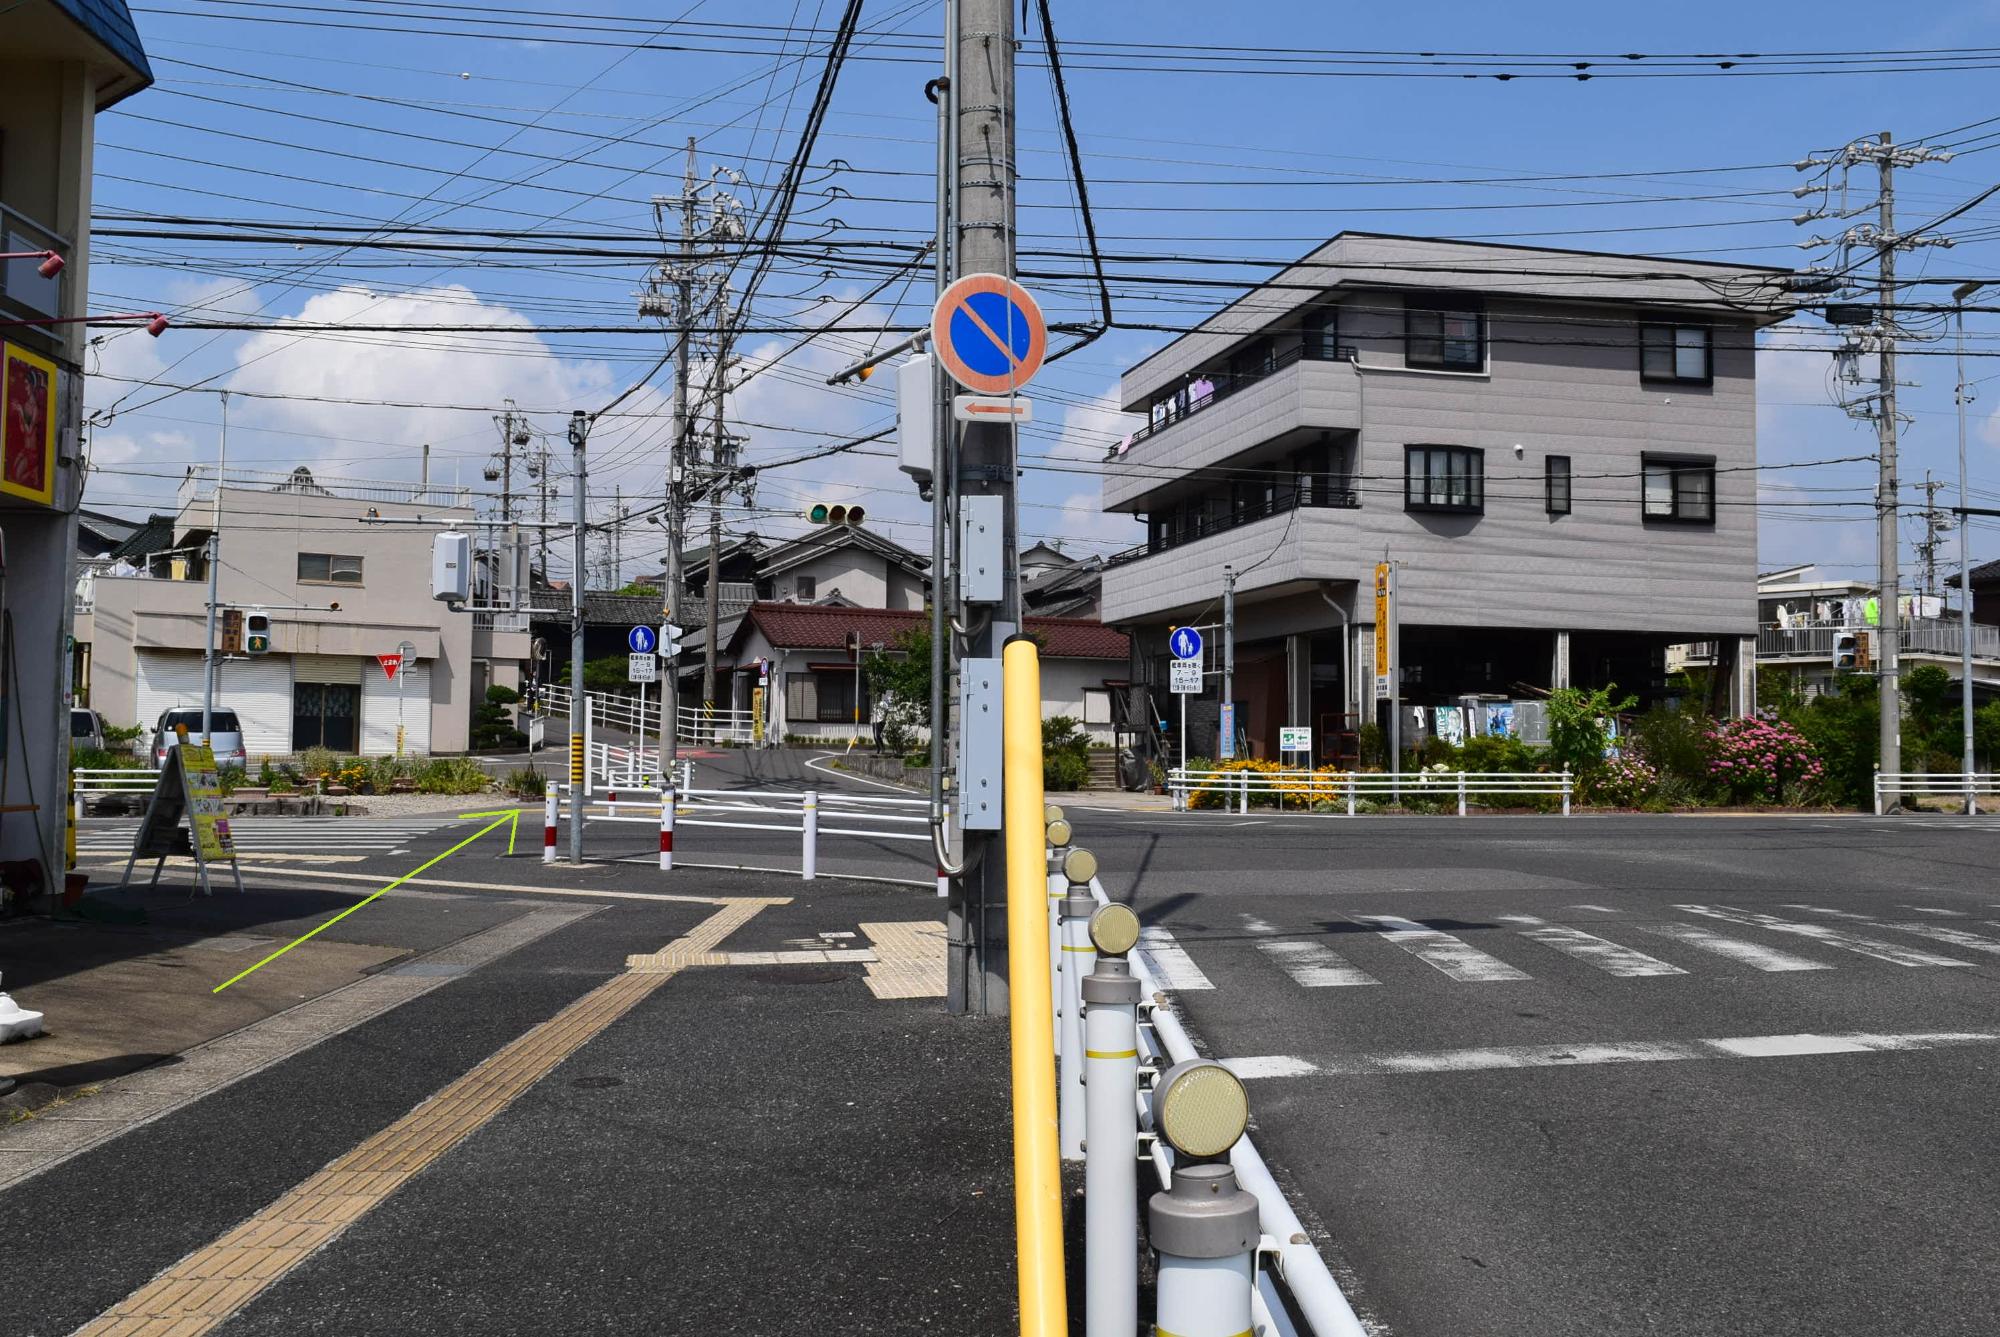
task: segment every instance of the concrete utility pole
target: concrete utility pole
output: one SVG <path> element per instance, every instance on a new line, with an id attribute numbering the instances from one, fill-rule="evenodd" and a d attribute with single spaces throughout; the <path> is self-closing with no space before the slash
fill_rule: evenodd
<path id="1" fill-rule="evenodd" d="M 226 466 L 228 395 L 226 391 L 221 393 L 221 423 L 217 469 L 213 488 L 211 533 L 207 545 L 207 605 L 204 650 L 204 682 L 202 716 L 203 743 L 212 748 L 211 718 L 217 681 L 216 625 L 218 614 L 219 541 L 223 506 L 222 495 Z"/>
<path id="2" fill-rule="evenodd" d="M 1880 329 L 1878 431 L 1878 539 L 1881 670 L 1878 684 L 1880 719 L 1879 770 L 1886 775 L 1901 772 L 1899 655 L 1900 648 L 1896 369 L 1895 317 L 1893 312 L 1897 239 L 1894 229 L 1894 155 L 1889 131 L 1880 134 L 1879 174 L 1878 325 Z"/>
<path id="3" fill-rule="evenodd" d="M 1015 38 L 1010 0 L 957 0 L 947 41 L 954 46 L 951 93 L 957 108 L 953 265 L 956 277 L 982 272 L 1015 275 L 1016 158 L 1014 84 Z M 951 943 L 948 1007 L 951 1011 L 1001 1015 L 1009 1011 L 1004 840 L 999 831 L 968 830 L 964 834 L 964 876 L 953 881 L 949 933 L 963 920 L 965 943 Z M 1009 424 L 967 423 L 960 438 L 957 473 L 958 496 L 994 496 L 1002 499 L 1003 599 L 968 637 L 967 656 L 996 658 L 1020 625 L 1015 429 Z"/>
<path id="4" fill-rule="evenodd" d="M 676 331 L 674 387 L 672 401 L 672 432 L 665 472 L 663 496 L 668 540 L 663 584 L 662 619 L 668 622 L 683 616 L 685 519 L 684 512 L 684 484 L 690 439 L 688 393 L 692 329 L 693 251 L 696 199 L 696 139 L 687 138 L 682 192 L 678 198 L 655 197 L 656 216 L 669 204 L 679 205 L 679 241 L 677 261 L 669 269 L 675 297 L 670 311 Z M 672 775 L 677 760 L 678 662 L 670 657 L 666 665 L 666 688 L 662 703 L 661 755 L 663 772 Z M 668 310 L 663 304 L 641 301 L 640 314 L 664 314 Z"/>
<path id="5" fill-rule="evenodd" d="M 585 682 L 585 649 L 584 576 L 587 565 L 587 491 L 586 446 L 591 420 L 581 409 L 572 413 L 568 432 L 572 450 L 573 527 L 571 595 L 571 647 L 570 776 L 571 790 L 569 843 L 571 863 L 582 863 L 584 812 L 589 803 L 586 787 L 589 759 L 580 755 L 586 739 L 585 718 L 590 705 Z"/>
<path id="6" fill-rule="evenodd" d="M 715 704 L 718 657 L 719 592 L 721 527 L 721 501 L 725 480 L 732 470 L 734 447 L 730 444 L 725 424 L 729 342 L 725 329 L 729 317 L 725 304 L 718 302 L 715 307 L 719 335 L 713 377 L 714 412 L 708 487 L 708 524 L 703 686 L 702 693 L 706 713 L 712 721 Z"/>
<path id="7" fill-rule="evenodd" d="M 1219 712 L 1219 722 L 1226 723 L 1229 735 L 1228 746 L 1218 748 L 1220 755 L 1232 757 L 1236 755 L 1235 747 L 1236 723 L 1234 716 L 1234 684 L 1235 592 L 1237 577 L 1232 565 L 1224 565 L 1223 621 L 1223 660 L 1221 694 L 1221 703 L 1225 708 Z"/>
<path id="8" fill-rule="evenodd" d="M 1964 362 L 1964 303 L 1986 284 L 1975 280 L 1957 286 L 1952 295 L 1955 311 L 1955 399 L 1957 423 L 1959 529 L 1958 533 L 1961 636 L 1962 771 L 1966 777 L 1966 812 L 1977 812 L 1970 777 L 1975 773 L 1974 736 L 1973 647 L 1974 634 L 1969 537 L 1971 516 L 1964 511 L 1970 506 L 1968 495 L 1966 406 L 1969 398 Z"/>

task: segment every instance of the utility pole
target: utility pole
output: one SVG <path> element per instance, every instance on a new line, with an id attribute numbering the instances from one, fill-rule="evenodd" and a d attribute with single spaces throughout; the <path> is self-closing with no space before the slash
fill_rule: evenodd
<path id="1" fill-rule="evenodd" d="M 1937 554 L 1943 543 L 1943 535 L 1951 529 L 1951 523 L 1946 512 L 1937 506 L 1937 494 L 1945 485 L 1927 470 L 1922 488 L 1925 495 L 1924 517 L 1924 536 L 1918 543 L 1920 574 L 1920 588 L 1925 598 L 1937 595 Z"/>
<path id="2" fill-rule="evenodd" d="M 671 438 L 665 470 L 663 496 L 668 540 L 663 585 L 662 620 L 669 623 L 686 612 L 680 607 L 684 594 L 684 485 L 690 438 L 688 392 L 693 316 L 693 242 L 696 201 L 696 139 L 687 138 L 682 192 L 679 197 L 654 197 L 656 220 L 664 231 L 664 210 L 671 205 L 679 205 L 679 241 L 677 262 L 666 266 L 674 295 L 670 304 L 656 285 L 639 303 L 640 315 L 668 315 L 673 319 L 676 339 Z M 662 703 L 661 750 L 663 774 L 674 775 L 678 752 L 678 661 L 669 657 L 666 666 L 666 690 Z"/>
<path id="3" fill-rule="evenodd" d="M 707 559 L 705 602 L 704 664 L 702 690 L 705 717 L 712 722 L 715 708 L 720 603 L 719 596 L 721 525 L 721 502 L 723 483 L 733 449 L 728 443 L 724 415 L 728 368 L 728 340 L 722 329 L 729 318 L 724 304 L 718 302 L 715 307 L 719 336 L 711 388 L 714 399 L 713 431 L 709 463 Z"/>
<path id="4" fill-rule="evenodd" d="M 1966 407 L 1970 397 L 1964 366 L 1964 303 L 1987 283 L 1974 280 L 1955 287 L 1952 296 L 1955 311 L 1955 400 L 1957 421 L 1959 560 L 1961 656 L 1962 769 L 1966 779 L 1965 805 L 1967 814 L 1977 813 L 1971 778 L 1975 771 L 1975 743 L 1973 675 L 1973 625 L 1969 532 L 1970 522 L 1968 492 Z"/>
<path id="5" fill-rule="evenodd" d="M 1015 35 L 1010 0 L 959 0 L 950 10 L 950 94 L 957 108 L 952 257 L 956 277 L 985 271 L 1013 277 L 1015 270 L 1016 157 L 1014 85 Z M 954 880 L 948 934 L 963 920 L 966 942 L 951 944 L 948 1007 L 952 1012 L 1008 1013 L 1007 885 L 1003 832 L 967 829 L 964 834 L 964 876 Z M 998 659 L 1006 641 L 1020 629 L 1019 530 L 1016 505 L 1017 441 L 1013 424 L 967 423 L 961 434 L 956 475 L 958 496 L 993 496 L 1002 501 L 1002 600 L 968 637 L 967 656 Z"/>
<path id="6" fill-rule="evenodd" d="M 585 653 L 584 574 L 587 564 L 587 479 L 585 450 L 591 421 L 582 410 L 573 411 L 568 431 L 572 452 L 573 527 L 571 597 L 570 823 L 569 840 L 571 863 L 582 863 L 584 813 L 589 801 L 586 789 L 589 759 L 582 755 L 586 737 L 585 722 L 589 701 L 585 685 Z"/>
<path id="7" fill-rule="evenodd" d="M 1231 757 L 1236 756 L 1235 743 L 1236 729 L 1233 686 L 1234 666 L 1235 592 L 1237 577 L 1232 565 L 1225 564 L 1224 572 L 1223 617 L 1223 655 L 1221 708 L 1218 721 L 1227 729 L 1228 743 L 1219 748 L 1221 755 Z"/>
<path id="8" fill-rule="evenodd" d="M 1863 210 L 1832 206 L 1834 198 L 1845 199 L 1846 172 L 1871 163 L 1879 172 L 1875 224 L 1852 226 L 1831 241 L 1845 253 L 1858 251 L 1874 260 L 1875 316 L 1873 327 L 1847 342 L 1840 357 L 1851 369 L 1859 351 L 1875 351 L 1878 359 L 1877 388 L 1871 402 L 1844 403 L 1851 417 L 1873 417 L 1878 435 L 1877 533 L 1879 618 L 1875 636 L 1880 721 L 1878 768 L 1884 774 L 1900 773 L 1900 573 L 1897 376 L 1896 257 L 1899 251 L 1948 242 L 1936 237 L 1898 234 L 1895 222 L 1895 169 L 1950 159 L 1947 151 L 1920 147 L 1897 147 L 1886 130 L 1873 139 L 1858 139 L 1828 155 L 1807 157 L 1796 165 L 1799 170 L 1839 168 L 1843 179 L 1837 196 L 1830 183 L 1825 190 L 1826 206 L 1800 215 L 1794 221 L 1802 223 L 1821 218 L 1850 216 Z M 1834 272 L 1848 276 L 1863 260 L 1846 261 Z M 1831 243 L 1815 237 L 1802 245 L 1814 249 Z M 1842 379 L 1858 381 L 1858 372 L 1850 370 Z M 1802 196 L 1813 191 L 1809 185 L 1794 193 Z"/>
<path id="9" fill-rule="evenodd" d="M 500 462 L 497 466 L 490 461 L 485 470 L 487 481 L 501 480 L 502 552 L 501 561 L 508 590 L 508 607 L 517 612 L 521 606 L 520 536 L 515 525 L 513 475 L 515 451 L 533 440 L 528 420 L 511 398 L 505 401 L 505 411 L 493 419 L 501 437 Z"/>
<path id="10" fill-rule="evenodd" d="M 622 558 L 622 528 L 626 513 L 622 500 L 622 485 L 615 485 L 610 527 L 607 538 L 609 563 L 605 588 L 611 592 L 621 587 Z"/>
<path id="11" fill-rule="evenodd" d="M 203 745 L 213 747 L 211 725 L 217 675 L 216 626 L 218 614 L 219 541 L 222 519 L 222 493 L 226 471 L 228 392 L 221 393 L 221 423 L 217 470 L 214 482 L 211 532 L 207 546 L 208 590 L 204 650 L 204 682 L 202 716 Z"/>

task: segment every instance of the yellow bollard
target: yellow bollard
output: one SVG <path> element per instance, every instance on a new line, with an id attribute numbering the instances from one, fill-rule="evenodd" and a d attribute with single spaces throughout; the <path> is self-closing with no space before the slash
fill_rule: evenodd
<path id="1" fill-rule="evenodd" d="M 1004 826 L 1008 900 L 1009 979 L 1018 1283 L 1022 1337 L 1063 1337 L 1067 1330 L 1062 1238 L 1060 1154 L 1053 1032 L 1053 984 L 1046 942 L 1048 908 L 1041 736 L 1041 695 L 1037 646 L 1027 637 L 1015 637 L 1003 649 Z"/>

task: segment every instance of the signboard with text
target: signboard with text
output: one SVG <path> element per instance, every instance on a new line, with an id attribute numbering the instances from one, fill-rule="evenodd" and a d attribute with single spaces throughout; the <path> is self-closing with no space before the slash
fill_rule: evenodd
<path id="1" fill-rule="evenodd" d="M 1202 690 L 1203 675 L 1201 661 L 1197 659 L 1175 659 L 1170 661 L 1170 693 L 1175 694 L 1199 694 Z"/>
<path id="2" fill-rule="evenodd" d="M 655 655 L 649 651 L 645 653 L 632 653 L 628 655 L 628 682 L 636 684 L 644 684 L 656 682 L 658 661 Z"/>
<path id="3" fill-rule="evenodd" d="M 1311 728 L 1304 726 L 1280 726 L 1280 751 L 1284 753 L 1310 753 L 1312 749 Z"/>

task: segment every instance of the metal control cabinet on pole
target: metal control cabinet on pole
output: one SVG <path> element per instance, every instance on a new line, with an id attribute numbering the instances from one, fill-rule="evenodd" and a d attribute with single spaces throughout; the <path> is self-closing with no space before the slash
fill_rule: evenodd
<path id="1" fill-rule="evenodd" d="M 1015 31 L 1010 0 L 957 0 L 947 41 L 956 48 L 949 58 L 956 111 L 953 215 L 950 240 L 955 278 L 980 272 L 1014 276 L 1016 171 L 1014 99 Z M 965 924 L 966 942 L 949 953 L 948 1009 L 953 1012 L 1000 1014 L 1009 1012 L 1005 857 L 998 833 L 972 825 L 973 795 L 966 793 L 965 875 L 953 881 L 950 912 Z M 997 602 L 965 609 L 967 672 L 973 660 L 999 661 L 1003 644 L 1018 628 L 1020 617 L 1017 526 L 1015 510 L 1016 428 L 1010 423 L 973 422 L 961 427 L 954 483 L 961 506 L 995 498 L 1001 507 L 1001 587 Z M 960 756 L 962 769 L 976 763 L 968 749 L 970 724 L 961 718 Z"/>

